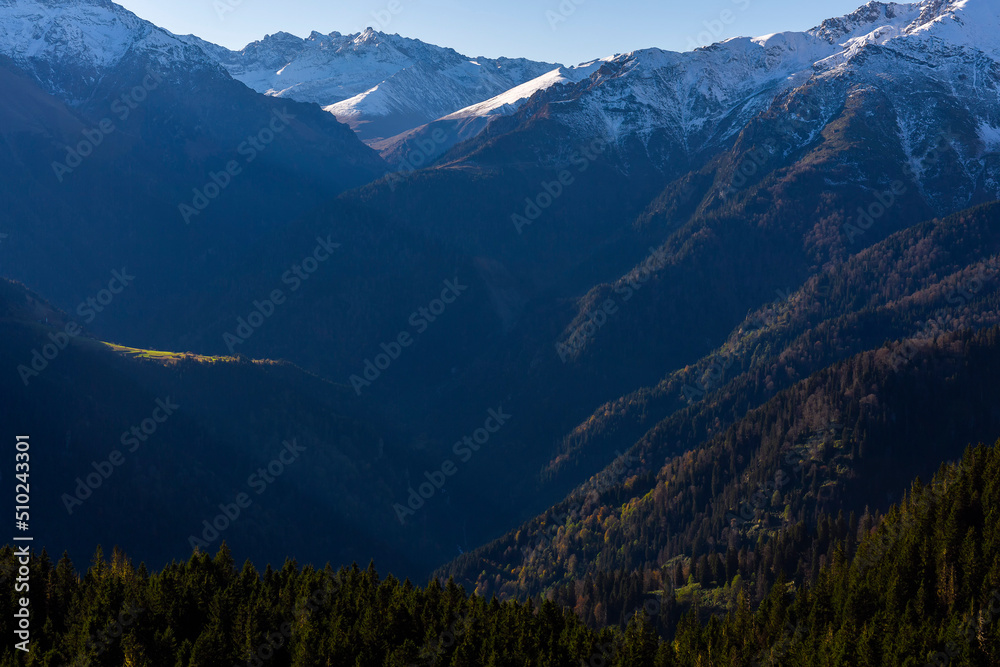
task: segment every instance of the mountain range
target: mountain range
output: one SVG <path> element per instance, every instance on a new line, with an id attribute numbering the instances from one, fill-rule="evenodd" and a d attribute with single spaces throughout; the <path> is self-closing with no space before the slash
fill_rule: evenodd
<path id="1" fill-rule="evenodd" d="M 873 3 L 808 30 L 729 40 L 682 54 L 652 48 L 569 66 L 511 58 L 481 58 L 370 29 L 354 35 L 276 33 L 236 51 L 160 29 L 107 0 L 0 0 L 0 177 L 6 197 L 0 216 L 0 375 L 5 423 L 23 424 L 59 447 L 45 457 L 47 548 L 79 552 L 114 542 L 150 564 L 189 557 L 194 536 L 291 437 L 317 457 L 282 480 L 224 537 L 236 556 L 262 564 L 289 554 L 311 563 L 377 560 L 399 576 L 453 578 L 472 594 L 560 603 L 592 626 L 625 625 L 650 592 L 672 590 L 671 612 L 653 620 L 659 634 L 672 637 L 683 612 L 725 614 L 740 596 L 756 607 L 782 585 L 813 586 L 835 567 L 834 544 L 850 554 L 915 480 L 1000 435 L 994 386 L 1000 321 L 1000 4 L 992 0 L 926 0 L 915 4 Z M 108 483 L 121 482 L 69 514 L 62 494 L 102 466 L 123 433 L 168 395 L 183 407 Z M 160 528 L 148 528 L 163 506 L 173 509 Z"/>
<path id="2" fill-rule="evenodd" d="M 305 40 L 286 33 L 271 34 L 235 53 L 190 35 L 182 39 L 200 47 L 235 78 L 260 93 L 317 104 L 351 127 L 367 142 L 386 139 L 470 105 L 493 97 L 556 68 L 553 64 L 517 59 L 469 58 L 449 49 L 394 35 L 388 35 L 370 28 L 353 35 L 311 33 Z"/>

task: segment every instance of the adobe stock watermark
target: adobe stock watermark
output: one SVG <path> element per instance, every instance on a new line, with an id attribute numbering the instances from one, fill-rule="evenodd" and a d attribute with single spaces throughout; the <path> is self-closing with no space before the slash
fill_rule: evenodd
<path id="1" fill-rule="evenodd" d="M 283 623 L 279 629 L 266 635 L 266 641 L 257 646 L 248 660 L 244 663 L 245 667 L 260 667 L 273 658 L 277 650 L 285 646 L 292 635 L 293 629 L 305 621 L 309 614 L 329 605 L 335 594 L 339 593 L 341 586 L 335 579 L 332 583 L 328 582 L 322 587 L 313 592 L 305 602 L 294 610 L 292 619 Z"/>
<path id="2" fill-rule="evenodd" d="M 120 122 L 126 122 L 131 115 L 148 97 L 149 93 L 156 89 L 162 81 L 162 75 L 147 68 L 146 74 L 141 83 L 112 101 L 110 108 L 111 115 L 102 119 L 94 126 L 83 130 L 81 140 L 74 145 L 66 147 L 66 155 L 61 162 L 52 162 L 51 166 L 58 182 L 62 183 L 65 177 L 82 165 L 85 159 L 92 155 L 97 148 L 102 145 L 107 137 L 117 131 L 118 127 L 115 123 L 115 117 Z"/>
<path id="3" fill-rule="evenodd" d="M 73 494 L 63 493 L 61 499 L 68 514 L 72 515 L 75 509 L 81 506 L 114 474 L 115 470 L 125 463 L 125 457 L 120 450 L 116 449 L 111 451 L 106 460 L 98 462 L 94 460 L 91 465 L 94 471 L 83 477 L 76 477 L 76 487 Z M 165 423 L 181 407 L 168 396 L 164 399 L 157 399 L 150 417 L 131 427 L 131 429 L 122 433 L 120 440 L 122 446 L 127 448 L 127 453 L 134 453 L 156 433 L 160 426 Z"/>
<path id="4" fill-rule="evenodd" d="M 213 8 L 217 15 L 220 22 L 225 21 L 227 15 L 233 12 L 238 8 L 243 5 L 244 0 L 213 0 Z"/>
<path id="5" fill-rule="evenodd" d="M 808 98 L 802 97 L 803 103 L 789 113 L 782 116 L 773 129 L 783 140 L 768 137 L 758 146 L 746 152 L 730 177 L 730 181 L 718 194 L 724 200 L 735 195 L 742 190 L 756 177 L 765 174 L 767 167 L 774 159 L 788 154 L 798 146 L 799 142 L 796 138 L 797 130 L 796 125 L 802 123 L 811 123 L 822 120 L 822 111 L 815 105 L 809 102 Z"/>
<path id="6" fill-rule="evenodd" d="M 467 622 L 470 614 L 461 615 L 453 612 L 452 623 L 433 640 L 422 646 L 418 658 L 424 660 L 428 660 L 430 664 L 438 664 L 445 650 L 455 645 L 458 640 L 465 635 Z M 420 667 L 415 663 L 410 663 L 409 667 Z"/>
<path id="7" fill-rule="evenodd" d="M 898 372 L 918 354 L 920 348 L 917 343 L 931 341 L 937 336 L 946 333 L 945 322 L 948 316 L 954 309 L 964 305 L 969 302 L 990 282 L 996 277 L 998 270 L 995 266 L 990 266 L 988 271 L 985 266 L 980 268 L 978 274 L 973 278 L 951 290 L 946 297 L 947 306 L 935 310 L 923 325 L 916 335 L 903 341 L 890 360 L 890 364 L 894 371 Z"/>
<path id="8" fill-rule="evenodd" d="M 554 347 L 564 365 L 585 347 L 588 341 L 594 338 L 599 330 L 605 326 L 613 316 L 620 312 L 620 304 L 615 298 L 608 298 L 594 311 L 589 314 L 585 322 L 576 327 L 564 343 L 558 341 Z M 665 248 L 650 248 L 650 254 L 639 267 L 628 275 L 625 281 L 615 286 L 614 293 L 621 298 L 621 304 L 627 303 L 651 278 L 654 274 L 665 266 L 668 260 Z"/>
<path id="9" fill-rule="evenodd" d="M 711 363 L 699 380 L 696 381 L 694 386 L 687 384 L 682 388 L 682 394 L 689 405 L 699 401 L 710 391 L 721 382 L 734 360 L 731 354 L 713 356 Z"/>
<path id="10" fill-rule="evenodd" d="M 238 520 L 242 513 L 253 504 L 253 500 L 247 492 L 239 492 L 231 503 L 220 503 L 218 506 L 220 513 L 214 517 L 203 521 L 203 530 L 200 537 L 193 535 L 189 535 L 189 545 L 192 550 L 198 549 L 204 551 Z M 259 496 L 285 472 L 288 467 L 295 463 L 307 448 L 298 444 L 295 438 L 282 442 L 284 447 L 268 465 L 260 468 L 248 477 L 246 485 Z"/>
<path id="11" fill-rule="evenodd" d="M 511 218 L 512 224 L 519 235 L 523 233 L 524 227 L 531 225 L 564 194 L 567 188 L 575 183 L 577 176 L 586 172 L 590 167 L 608 148 L 608 143 L 602 138 L 596 138 L 588 145 L 578 151 L 574 151 L 570 158 L 570 163 L 576 170 L 576 175 L 568 168 L 562 169 L 554 180 L 542 182 L 540 191 L 533 197 L 525 197 L 525 205 L 522 213 L 512 213 Z"/>
<path id="12" fill-rule="evenodd" d="M 233 333 L 225 332 L 221 338 L 232 356 L 236 354 L 236 346 L 244 343 L 276 313 L 278 307 L 286 303 L 287 295 L 280 287 L 269 292 L 269 297 L 261 301 L 257 300 L 253 301 L 253 308 L 246 317 L 238 317 Z M 317 245 L 310 254 L 287 270 L 281 277 L 282 284 L 289 286 L 289 293 L 295 293 L 332 255 L 333 251 L 341 247 L 341 244 L 332 242 L 332 234 L 325 239 L 317 237 Z"/>
<path id="13" fill-rule="evenodd" d="M 25 387 L 29 386 L 30 380 L 40 375 L 69 345 L 72 340 L 83 333 L 82 327 L 77 322 L 68 322 L 63 330 L 47 334 L 50 342 L 45 344 L 39 349 L 33 349 L 30 362 L 18 366 L 17 370 Z M 76 312 L 88 325 L 96 319 L 98 313 L 102 313 L 125 288 L 131 285 L 135 278 L 127 272 L 127 268 L 123 267 L 120 271 L 114 271 L 106 289 L 102 289 L 95 295 L 86 299 L 78 305 Z"/>
<path id="14" fill-rule="evenodd" d="M 961 479 L 962 471 L 968 472 L 965 460 L 955 463 L 947 462 L 955 467 L 955 477 L 936 481 L 930 485 L 924 486 L 919 496 L 911 496 L 911 510 L 902 515 L 894 523 L 887 525 L 884 516 L 867 539 L 862 540 L 851 566 L 856 567 L 859 573 L 863 573 L 874 566 L 895 547 L 904 534 L 916 521 L 915 516 L 919 513 L 935 507 L 942 501 L 956 479 Z"/>
<path id="15" fill-rule="evenodd" d="M 406 506 L 399 503 L 393 504 L 393 509 L 401 525 L 405 525 L 406 518 L 412 516 L 420 509 L 444 486 L 448 479 L 459 473 L 459 466 L 450 458 L 444 461 L 438 470 L 424 472 L 425 480 L 415 490 L 411 485 L 408 490 L 409 494 Z M 487 411 L 487 417 L 482 426 L 453 444 L 452 451 L 461 463 L 466 463 L 511 419 L 511 415 L 504 413 L 502 406 Z"/>
<path id="16" fill-rule="evenodd" d="M 567 511 L 557 511 L 549 515 L 553 520 L 543 532 L 535 531 L 535 538 L 531 543 L 521 546 L 522 556 L 525 560 L 529 559 L 534 551 L 551 544 L 558 533 L 559 528 L 567 525 L 571 519 L 578 519 L 582 505 L 579 500 L 574 500 Z M 621 481 L 630 464 L 637 463 L 641 460 L 629 454 L 623 455 L 616 449 L 616 458 L 612 465 L 597 474 L 593 488 L 583 488 L 584 496 L 599 495 Z"/>
<path id="17" fill-rule="evenodd" d="M 775 474 L 773 480 L 769 479 L 759 485 L 755 493 L 741 503 L 738 514 L 731 511 L 726 514 L 725 519 L 730 526 L 734 521 L 737 526 L 746 525 L 756 517 L 756 510 L 763 509 L 771 504 L 774 494 L 780 494 L 782 488 L 792 481 L 792 475 L 798 475 L 803 467 L 803 462 L 795 458 L 795 450 L 791 449 L 785 454 L 784 463 L 791 466 L 790 475 L 780 468 Z"/>
<path id="18" fill-rule="evenodd" d="M 147 610 L 140 606 L 131 605 L 121 611 L 118 615 L 104 630 L 90 635 L 87 641 L 87 648 L 95 653 L 95 656 L 78 655 L 74 661 L 70 663 L 70 667 L 90 667 L 94 657 L 100 657 L 123 635 L 125 631 L 135 623 L 137 618 Z"/>
<path id="19" fill-rule="evenodd" d="M 383 9 L 375 10 L 370 13 L 374 23 L 371 27 L 375 30 L 381 32 L 385 31 L 393 21 L 394 18 L 399 15 L 405 10 L 406 6 L 401 0 L 390 0 Z"/>
<path id="20" fill-rule="evenodd" d="M 620 649 L 615 643 L 609 642 L 605 642 L 597 645 L 597 652 L 594 653 L 585 661 L 581 659 L 580 667 L 605 667 L 613 663 Z"/>
<path id="21" fill-rule="evenodd" d="M 608 490 L 617 484 L 620 483 L 625 473 L 629 470 L 631 465 L 641 462 L 641 459 L 628 453 L 622 454 L 617 448 L 614 453 L 615 457 L 611 465 L 596 474 L 592 487 L 588 481 L 582 489 L 586 495 L 595 494 L 600 494 Z"/>
<path id="22" fill-rule="evenodd" d="M 16 649 L 27 653 L 31 653 L 31 623 L 34 615 L 31 610 L 33 602 L 29 596 L 31 581 L 31 571 L 30 567 L 32 558 L 31 549 L 29 545 L 19 545 L 12 555 L 18 562 L 16 582 L 13 588 L 16 593 L 23 593 L 23 597 L 12 596 L 13 605 L 17 610 L 12 615 L 13 635 L 21 641 L 13 643 Z"/>
<path id="23" fill-rule="evenodd" d="M 980 644 L 980 637 L 984 637 L 1000 611 L 1000 590 L 994 589 L 988 599 L 989 607 L 984 606 L 974 618 L 965 621 L 961 624 L 959 632 L 966 644 L 973 646 Z M 954 642 L 948 642 L 943 650 L 929 655 L 924 667 L 945 667 L 951 664 L 953 660 L 960 659 L 962 651 L 960 646 Z"/>
<path id="24" fill-rule="evenodd" d="M 801 96 L 795 99 L 802 102 L 774 122 L 773 130 L 781 140 L 769 136 L 760 144 L 745 152 L 730 177 L 730 182 L 718 192 L 719 197 L 724 200 L 739 193 L 756 177 L 763 176 L 772 160 L 788 155 L 802 145 L 801 140 L 798 136 L 799 126 L 804 123 L 814 123 L 823 119 L 823 111 L 808 96 Z M 775 162 L 775 167 L 781 166 Z"/>
<path id="25" fill-rule="evenodd" d="M 735 194 L 748 184 L 750 179 L 759 173 L 776 153 L 778 148 L 778 142 L 773 138 L 768 138 L 763 142 L 763 146 L 748 152 L 740 163 L 726 188 L 720 192 L 721 197 L 725 199 Z"/>
<path id="26" fill-rule="evenodd" d="M 178 210 L 185 224 L 190 224 L 191 220 L 206 210 L 232 183 L 235 178 L 243 173 L 243 166 L 250 164 L 273 143 L 278 135 L 286 130 L 295 116 L 283 109 L 273 111 L 269 124 L 254 135 L 249 136 L 236 149 L 237 154 L 243 158 L 243 164 L 236 160 L 231 160 L 218 172 L 210 172 L 208 181 L 201 188 L 194 188 L 191 201 L 178 204 Z"/>
<path id="27" fill-rule="evenodd" d="M 718 387 L 734 360 L 735 352 L 731 351 L 726 354 L 714 356 L 708 367 L 694 384 L 685 384 L 681 391 L 689 406 L 701 400 L 713 389 Z M 774 290 L 777 297 L 766 314 L 758 314 L 746 321 L 741 331 L 750 332 L 770 327 L 778 322 L 777 309 L 792 300 L 793 292 L 787 290 Z M 818 304 L 820 300 L 829 296 L 829 286 L 825 285 L 816 290 L 817 298 L 813 305 Z"/>
<path id="28" fill-rule="evenodd" d="M 415 142 L 416 148 L 407 152 L 398 170 L 391 173 L 386 177 L 391 191 L 395 191 L 397 185 L 405 180 L 402 174 L 410 174 L 422 167 L 430 164 L 436 157 L 440 146 L 447 142 L 448 136 L 442 128 L 435 128 L 428 137 L 420 137 Z"/>
<path id="29" fill-rule="evenodd" d="M 888 189 L 884 191 L 875 191 L 874 200 L 866 206 L 859 206 L 857 218 L 855 224 L 847 223 L 843 224 L 843 230 L 852 246 L 858 238 L 863 235 L 879 220 L 890 211 L 903 195 L 907 193 L 908 189 L 903 181 L 897 180 L 892 182 Z"/>
<path id="30" fill-rule="evenodd" d="M 703 21 L 704 30 L 688 39 L 688 50 L 690 51 L 719 42 L 727 27 L 735 23 L 738 17 L 738 13 L 728 8 L 721 11 L 716 19 Z M 751 4 L 751 0 L 731 0 L 732 4 L 742 13 L 746 11 Z"/>
<path id="31" fill-rule="evenodd" d="M 582 504 L 578 501 L 574 501 L 566 511 L 556 511 L 548 516 L 553 520 L 547 523 L 546 529 L 540 532 L 534 532 L 535 536 L 531 542 L 521 546 L 522 557 L 525 561 L 529 561 L 536 550 L 552 545 L 560 528 L 568 525 L 570 521 L 579 519 Z"/>
<path id="32" fill-rule="evenodd" d="M 852 245 L 893 208 L 909 190 L 907 186 L 901 179 L 892 182 L 887 190 L 874 192 L 874 200 L 866 206 L 859 206 L 855 223 L 847 222 L 841 227 L 848 241 Z M 929 152 L 919 160 L 919 171 L 909 162 L 903 166 L 904 176 L 919 184 L 921 173 L 929 167 L 939 163 L 945 150 L 951 146 L 955 136 L 949 129 L 938 135 Z"/>
<path id="33" fill-rule="evenodd" d="M 581 5 L 585 4 L 586 0 L 561 0 L 556 10 L 546 10 L 545 17 L 552 31 L 556 31 L 560 25 L 565 22 L 576 13 L 578 9 Z"/>
<path id="34" fill-rule="evenodd" d="M 751 664 L 755 667 L 762 667 L 776 665 L 782 665 L 794 643 L 805 637 L 807 627 L 801 622 L 794 625 L 786 619 L 781 637 L 768 649 L 760 654 Z"/>
<path id="35" fill-rule="evenodd" d="M 408 329 L 402 331 L 388 343 L 383 342 L 380 346 L 381 352 L 366 360 L 361 375 L 351 375 L 348 381 L 360 397 L 363 388 L 368 388 L 388 370 L 392 364 L 402 356 L 403 351 L 413 345 L 417 337 L 425 332 L 469 287 L 461 284 L 457 276 L 452 280 L 444 280 L 444 288 L 439 297 L 431 301 L 428 305 L 413 312 L 407 321 L 414 331 L 412 335 Z"/>

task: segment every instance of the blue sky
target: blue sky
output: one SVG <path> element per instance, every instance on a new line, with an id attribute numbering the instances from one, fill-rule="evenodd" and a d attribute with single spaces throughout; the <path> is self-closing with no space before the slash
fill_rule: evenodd
<path id="1" fill-rule="evenodd" d="M 305 37 L 312 31 L 352 33 L 369 26 L 451 48 L 469 56 L 517 56 L 568 64 L 649 47 L 683 51 L 730 37 L 809 29 L 824 19 L 849 13 L 865 3 L 861 0 L 831 0 L 821 3 L 804 3 L 799 0 L 669 0 L 658 2 L 644 0 L 435 0 L 149 0 L 117 0 L 139 16 L 179 34 L 191 33 L 233 49 L 272 33 L 284 31 Z"/>

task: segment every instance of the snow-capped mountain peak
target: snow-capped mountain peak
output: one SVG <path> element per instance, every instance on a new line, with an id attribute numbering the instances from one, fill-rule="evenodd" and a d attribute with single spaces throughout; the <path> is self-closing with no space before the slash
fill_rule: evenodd
<path id="1" fill-rule="evenodd" d="M 305 39 L 284 33 L 267 36 L 237 52 L 226 50 L 193 37 L 185 38 L 216 58 L 235 78 L 261 93 L 320 104 L 339 119 L 350 124 L 366 139 L 375 139 L 396 134 L 506 91 L 558 66 L 554 64 L 507 58 L 470 58 L 450 49 L 395 35 L 389 35 L 369 27 L 359 33 L 351 34 L 313 32 Z"/>
<path id="2" fill-rule="evenodd" d="M 947 44 L 984 52 L 995 58 L 1000 57 L 1000 5 L 990 0 L 929 0 L 921 5 L 923 10 L 918 20 L 906 28 L 906 33 L 915 37 L 937 39 Z"/>
<path id="3" fill-rule="evenodd" d="M 477 116 L 487 116 L 499 113 L 508 113 L 516 109 L 533 95 L 538 92 L 559 84 L 574 83 L 582 81 L 598 70 L 605 63 L 612 59 L 606 58 L 572 67 L 559 67 L 542 75 L 513 88 L 499 95 L 484 101 L 459 110 L 443 118 L 446 119 L 456 119 Z"/>
<path id="4" fill-rule="evenodd" d="M 356 45 L 369 44 L 376 44 L 379 40 L 379 33 L 371 27 L 367 27 L 365 30 L 358 34 L 353 41 Z"/>
<path id="5" fill-rule="evenodd" d="M 904 26 L 919 18 L 922 8 L 916 4 L 885 3 L 872 1 L 848 15 L 825 20 L 817 27 L 809 31 L 808 34 L 818 37 L 832 45 L 842 44 L 853 38 L 869 34 L 879 25 L 887 25 Z"/>
<path id="6" fill-rule="evenodd" d="M 1000 4 L 995 0 L 928 0 L 911 4 L 872 2 L 845 16 L 831 19 L 808 31 L 733 38 L 683 54 L 650 48 L 609 58 L 574 81 L 566 69 L 554 70 L 495 97 L 453 113 L 427 127 L 450 128 L 459 139 L 468 139 L 471 130 L 481 131 L 495 116 L 520 113 L 529 97 L 541 96 L 527 113 L 542 112 L 548 121 L 569 127 L 568 132 L 601 136 L 611 144 L 643 146 L 653 164 L 667 164 L 727 145 L 756 117 L 815 82 L 843 91 L 863 80 L 873 89 L 892 87 L 892 81 L 926 81 L 932 90 L 952 91 L 971 86 L 959 104 L 977 108 L 991 98 L 995 108 L 997 90 L 995 73 L 1000 67 Z M 843 101 L 834 94 L 828 108 L 813 103 L 809 131 L 803 130 L 802 141 L 813 141 Z M 926 126 L 918 117 L 931 115 L 919 102 L 900 101 L 902 127 Z M 992 111 L 987 120 L 977 119 L 977 127 L 1000 127 Z M 910 84 L 899 83 L 892 95 L 910 90 Z M 982 137 L 994 137 L 993 131 L 983 130 Z M 400 141 L 413 142 L 409 135 Z"/>
<path id="7" fill-rule="evenodd" d="M 76 65 L 111 66 L 118 62 L 134 49 L 187 51 L 184 45 L 167 32 L 140 18 L 122 7 L 107 0 L 75 0 L 71 2 L 61 2 L 57 0 L 0 0 L 0 52 L 16 60 L 34 59 L 65 60 L 73 59 Z"/>
<path id="8" fill-rule="evenodd" d="M 166 31 L 138 17 L 122 7 L 107 0 L 0 0 L 0 52 L 37 77 L 50 92 L 59 93 L 70 101 L 84 94 L 84 89 L 104 71 L 141 54 L 165 68 L 184 64 L 217 68 L 200 50 L 193 48 Z"/>
<path id="9" fill-rule="evenodd" d="M 893 39 L 909 37 L 918 38 L 936 38 L 947 44 L 975 49 L 990 53 L 998 53 L 998 22 L 1000 18 L 1000 6 L 990 0 L 926 0 L 916 3 L 906 4 L 871 2 L 847 16 L 827 20 L 808 33 L 845 49 L 855 49 L 864 44 L 884 44 Z"/>

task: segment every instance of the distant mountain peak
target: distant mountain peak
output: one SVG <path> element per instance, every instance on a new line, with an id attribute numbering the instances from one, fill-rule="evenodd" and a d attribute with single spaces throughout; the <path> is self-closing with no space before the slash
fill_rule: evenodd
<path id="1" fill-rule="evenodd" d="M 354 44 L 359 45 L 377 45 L 381 43 L 386 36 L 370 27 L 367 27 L 365 30 L 357 34 L 353 41 Z"/>
<path id="2" fill-rule="evenodd" d="M 280 31 L 275 33 L 266 35 L 262 40 L 258 40 L 256 43 L 271 41 L 289 41 L 299 43 L 303 42 L 303 39 L 291 33 L 284 31 Z"/>
<path id="3" fill-rule="evenodd" d="M 818 26 L 808 32 L 832 44 L 851 34 L 856 32 L 861 28 L 868 27 L 884 20 L 893 20 L 905 13 L 916 15 L 915 9 L 919 6 L 915 4 L 906 4 L 878 2 L 873 0 L 850 14 L 825 20 Z"/>
<path id="4" fill-rule="evenodd" d="M 921 7 L 921 14 L 919 19 L 921 23 L 926 23 L 945 16 L 968 4 L 969 0 L 926 0 L 918 5 Z M 983 0 L 975 0 L 975 2 L 980 2 Z"/>
<path id="5" fill-rule="evenodd" d="M 123 7 L 107 0 L 0 0 L 0 54 L 9 57 L 20 67 L 35 74 L 46 89 L 70 101 L 86 96 L 86 89 L 102 71 L 141 57 L 165 69 L 179 66 L 217 69 L 218 65 L 204 53 L 172 34 L 137 16 Z"/>
<path id="6" fill-rule="evenodd" d="M 394 34 L 389 35 L 369 26 L 359 33 L 350 34 L 313 32 L 305 40 L 286 33 L 271 34 L 234 52 L 193 37 L 185 38 L 188 43 L 197 45 L 245 85 L 265 94 L 319 104 L 342 121 L 352 125 L 365 140 L 392 136 L 468 106 L 493 97 L 556 68 L 557 64 L 536 62 L 522 58 L 470 58 L 451 49 Z"/>
<path id="7" fill-rule="evenodd" d="M 829 19 L 807 33 L 832 44 L 842 44 L 851 40 L 870 35 L 882 28 L 886 29 L 867 41 L 885 42 L 887 38 L 910 36 L 929 36 L 957 46 L 969 47 L 992 53 L 1000 52 L 996 36 L 1000 30 L 1000 7 L 990 0 L 926 0 L 918 3 L 901 4 L 896 3 L 870 2 L 849 15 Z"/>

